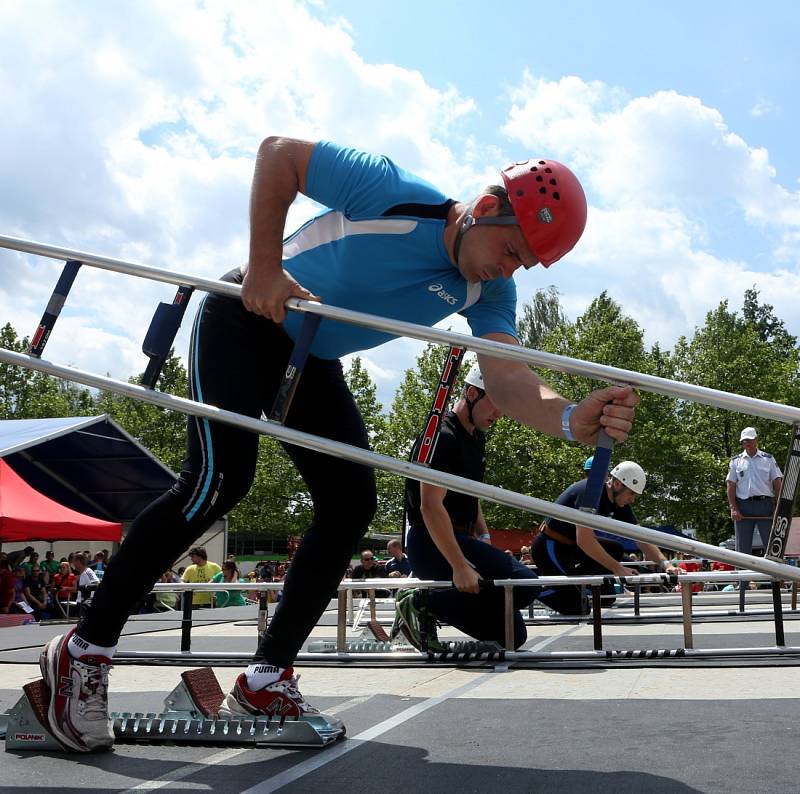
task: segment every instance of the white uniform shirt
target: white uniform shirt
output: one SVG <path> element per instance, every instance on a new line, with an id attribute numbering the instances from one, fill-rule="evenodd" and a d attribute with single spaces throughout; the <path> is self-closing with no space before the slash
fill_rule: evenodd
<path id="1" fill-rule="evenodd" d="M 736 499 L 746 499 L 756 496 L 775 496 L 772 484 L 774 480 L 783 476 L 772 455 L 759 449 L 751 458 L 744 450 L 731 460 L 727 477 L 727 481 L 736 483 Z"/>
<path id="2" fill-rule="evenodd" d="M 83 599 L 83 594 L 80 589 L 87 587 L 93 584 L 99 583 L 99 580 L 94 570 L 90 568 L 86 568 L 80 575 L 78 582 L 77 602 L 80 603 Z"/>

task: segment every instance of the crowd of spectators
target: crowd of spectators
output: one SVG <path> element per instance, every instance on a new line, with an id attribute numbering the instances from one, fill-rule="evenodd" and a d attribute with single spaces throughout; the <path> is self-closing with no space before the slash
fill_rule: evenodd
<path id="1" fill-rule="evenodd" d="M 29 614 L 36 620 L 77 616 L 85 603 L 89 600 L 105 569 L 109 554 L 107 549 L 92 556 L 88 550 L 71 552 L 68 556 L 56 560 L 53 551 L 46 551 L 44 561 L 32 546 L 6 553 L 0 550 L 0 614 Z"/>
<path id="2" fill-rule="evenodd" d="M 109 551 L 104 550 L 91 555 L 89 551 L 73 552 L 57 561 L 52 551 L 46 551 L 44 560 L 30 547 L 8 553 L 0 551 L 0 614 L 30 614 L 36 620 L 77 616 L 102 576 L 108 563 Z M 192 564 L 184 568 L 166 570 L 159 581 L 164 584 L 187 582 L 245 583 L 278 582 L 283 580 L 291 562 L 260 560 L 254 570 L 243 576 L 232 553 L 221 565 L 208 560 L 204 547 L 194 547 L 189 554 Z M 371 549 L 361 551 L 360 560 L 347 571 L 346 578 L 365 580 L 376 578 L 404 578 L 411 575 L 411 567 L 399 540 L 390 540 L 386 546 L 386 559 L 378 559 Z M 212 593 L 194 593 L 193 606 L 198 608 L 244 606 L 249 600 L 258 601 L 258 591 L 231 590 Z M 140 614 L 181 609 L 181 596 L 178 592 L 159 591 L 148 596 L 140 606 Z M 721 562 L 693 559 L 679 552 L 671 564 L 688 572 L 733 570 L 733 566 Z M 739 588 L 737 584 L 692 583 L 692 592 L 715 590 L 733 591 Z M 640 553 L 630 553 L 627 562 L 634 572 L 646 572 L 650 570 Z M 518 553 L 506 552 L 527 564 L 531 564 L 530 546 L 522 546 Z M 379 597 L 389 597 L 391 592 L 380 589 L 374 592 Z M 280 591 L 269 594 L 269 601 L 280 600 Z M 749 582 L 748 587 L 755 590 L 765 583 Z M 354 591 L 354 596 L 363 598 L 369 591 Z M 679 582 L 674 589 L 679 593 L 682 586 Z"/>

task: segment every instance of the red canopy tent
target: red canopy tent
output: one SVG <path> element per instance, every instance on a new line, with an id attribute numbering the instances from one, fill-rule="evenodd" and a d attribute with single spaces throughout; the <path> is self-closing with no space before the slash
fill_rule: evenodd
<path id="1" fill-rule="evenodd" d="M 30 487 L 4 460 L 0 459 L 0 542 L 31 541 L 89 540 L 120 542 L 123 524 L 93 518 L 63 506 Z"/>

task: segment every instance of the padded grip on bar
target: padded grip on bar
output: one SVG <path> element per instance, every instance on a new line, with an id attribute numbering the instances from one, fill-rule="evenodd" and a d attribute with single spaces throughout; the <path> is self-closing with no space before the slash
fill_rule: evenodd
<path id="1" fill-rule="evenodd" d="M 58 318 L 82 263 L 76 260 L 69 260 L 65 264 L 38 326 L 31 341 L 28 352 L 31 356 L 40 357 L 49 338 L 51 332 Z"/>
<path id="2" fill-rule="evenodd" d="M 614 442 L 604 429 L 601 429 L 598 438 L 597 447 L 593 459 L 582 503 L 580 509 L 587 512 L 596 513 L 599 507 L 603 488 L 605 484 Z"/>
<path id="3" fill-rule="evenodd" d="M 291 402 L 301 376 L 315 336 L 321 321 L 321 316 L 308 313 L 304 315 L 299 335 L 296 341 L 280 386 L 269 415 L 269 419 L 283 424 L 290 408 Z"/>
<path id="4" fill-rule="evenodd" d="M 142 345 L 142 352 L 150 358 L 142 380 L 142 385 L 150 389 L 154 388 L 162 369 L 171 349 L 180 326 L 192 292 L 193 288 L 185 286 L 180 286 L 172 304 L 160 302 L 154 314 Z"/>
<path id="5" fill-rule="evenodd" d="M 142 352 L 149 357 L 161 356 L 167 354 L 179 329 L 182 317 L 181 306 L 160 302 L 157 308 L 142 344 Z"/>

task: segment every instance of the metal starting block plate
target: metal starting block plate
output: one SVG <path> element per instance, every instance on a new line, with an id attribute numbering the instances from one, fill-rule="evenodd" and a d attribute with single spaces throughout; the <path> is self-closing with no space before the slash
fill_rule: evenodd
<path id="1" fill-rule="evenodd" d="M 298 720 L 281 720 L 277 718 L 207 719 L 176 716 L 169 713 L 115 713 L 111 717 L 116 738 L 122 741 L 191 743 L 302 746 L 322 747 L 342 737 L 346 731 L 340 721 L 329 722 L 323 717 L 310 717 Z"/>
<path id="2" fill-rule="evenodd" d="M 301 719 L 282 719 L 278 717 L 265 717 L 217 718 L 224 696 L 212 668 L 201 668 L 182 673 L 180 682 L 164 701 L 165 710 L 161 713 L 140 713 L 118 712 L 110 714 L 116 739 L 124 741 L 262 745 L 301 746 L 323 747 L 345 735 L 345 727 L 340 720 L 319 715 L 310 715 Z"/>
<path id="3" fill-rule="evenodd" d="M 64 748 L 45 727 L 47 720 L 47 703 L 49 699 L 49 690 L 42 680 L 24 685 L 23 695 L 7 714 L 0 716 L 0 737 L 5 736 L 6 750 L 34 750 L 46 752 L 50 751 L 63 752 Z"/>

